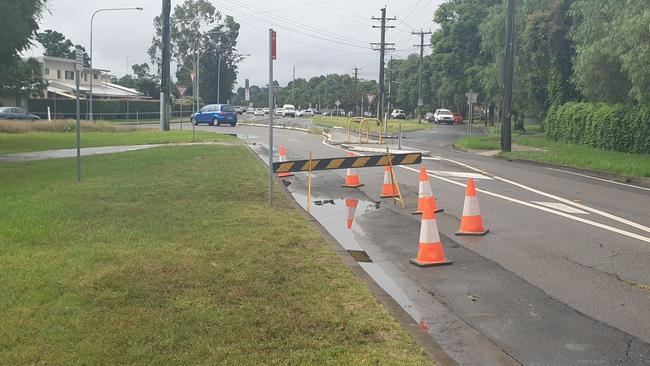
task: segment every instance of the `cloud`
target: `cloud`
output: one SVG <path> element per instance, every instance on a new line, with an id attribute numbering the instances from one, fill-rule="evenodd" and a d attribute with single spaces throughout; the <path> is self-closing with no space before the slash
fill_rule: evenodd
<path id="1" fill-rule="evenodd" d="M 398 20 L 390 23 L 397 28 L 387 31 L 387 41 L 396 43 L 395 57 L 402 57 L 416 50 L 411 46 L 417 42 L 416 36 L 409 35 L 412 29 L 432 28 L 431 19 L 436 6 L 444 0 L 395 0 L 391 1 L 361 0 L 241 0 L 237 2 L 212 1 L 223 14 L 232 15 L 241 25 L 237 49 L 244 54 L 251 54 L 239 66 L 238 86 L 243 85 L 245 78 L 249 78 L 252 84 L 263 85 L 268 83 L 268 28 L 274 28 L 278 35 L 278 59 L 275 63 L 274 79 L 279 80 L 282 86 L 292 79 L 292 66 L 296 66 L 296 77 L 308 78 L 330 73 L 351 73 L 354 66 L 361 67 L 364 78 L 375 79 L 378 72 L 379 54 L 370 49 L 369 42 L 379 42 L 379 30 L 371 27 L 379 23 L 369 18 L 380 15 L 379 9 L 387 4 L 387 16 L 397 16 Z M 86 1 L 68 0 L 48 0 L 49 14 L 45 15 L 41 23 L 41 30 L 53 29 L 63 33 L 76 44 L 80 44 L 90 51 L 90 19 L 93 11 L 103 8 L 143 6 L 144 11 L 111 11 L 98 13 L 94 19 L 93 38 L 94 66 L 109 69 L 119 77 L 127 72 L 127 56 L 130 65 L 150 61 L 147 53 L 153 34 L 153 18 L 161 13 L 161 0 L 90 0 Z M 26 52 L 27 56 L 40 55 L 43 51 L 37 46 Z M 172 8 L 183 1 L 172 0 Z"/>

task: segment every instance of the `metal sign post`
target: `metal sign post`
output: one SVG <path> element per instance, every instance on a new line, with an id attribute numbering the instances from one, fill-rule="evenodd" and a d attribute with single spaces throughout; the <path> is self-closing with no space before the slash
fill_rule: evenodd
<path id="1" fill-rule="evenodd" d="M 187 86 L 181 85 L 176 85 L 176 87 L 177 93 L 179 97 L 180 109 L 180 130 L 182 133 L 183 123 L 183 118 L 182 109 L 183 105 L 182 98 L 186 95 L 188 88 Z"/>
<path id="2" fill-rule="evenodd" d="M 269 206 L 272 206 L 273 182 L 273 122 L 274 110 L 273 66 L 273 62 L 276 58 L 276 33 L 273 29 L 269 29 L 269 78 L 268 89 L 269 111 L 269 133 L 268 154 L 269 176 L 268 198 Z"/>
<path id="3" fill-rule="evenodd" d="M 470 144 L 469 143 L 472 131 L 473 117 L 473 106 L 477 101 L 478 93 L 477 93 L 470 92 L 465 94 L 468 100 L 469 110 L 468 134 L 468 145 Z"/>
<path id="4" fill-rule="evenodd" d="M 84 63 L 83 62 L 83 51 L 76 47 L 75 52 L 76 65 L 75 70 L 76 92 L 76 182 L 79 183 L 81 178 L 80 146 L 80 81 L 80 71 L 83 70 Z M 92 80 L 92 74 L 91 77 Z"/>

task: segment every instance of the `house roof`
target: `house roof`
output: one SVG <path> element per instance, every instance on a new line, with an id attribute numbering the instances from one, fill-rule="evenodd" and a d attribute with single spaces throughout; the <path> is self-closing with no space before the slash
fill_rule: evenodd
<path id="1" fill-rule="evenodd" d="M 116 98 L 136 98 L 147 99 L 149 97 L 141 96 L 137 90 L 106 82 L 102 82 L 93 86 L 93 96 Z M 49 81 L 47 89 L 51 92 L 59 94 L 63 93 L 73 95 L 76 89 L 76 85 L 72 83 L 67 83 L 60 81 Z M 84 93 L 88 93 L 90 92 L 89 88 L 80 87 L 80 92 Z"/>

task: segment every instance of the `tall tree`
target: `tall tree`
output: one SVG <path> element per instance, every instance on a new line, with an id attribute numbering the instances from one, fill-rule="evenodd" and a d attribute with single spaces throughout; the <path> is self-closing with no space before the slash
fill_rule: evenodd
<path id="1" fill-rule="evenodd" d="M 44 47 L 44 55 L 47 56 L 74 59 L 75 57 L 75 48 L 80 48 L 84 53 L 84 63 L 86 67 L 90 67 L 90 57 L 86 52 L 85 48 L 80 45 L 74 45 L 72 41 L 68 39 L 61 33 L 57 31 L 48 29 L 43 32 L 37 33 L 36 40 Z"/>
<path id="2" fill-rule="evenodd" d="M 3 0 L 0 3 L 0 24 L 3 25 L 0 34 L 0 83 L 1 89 L 6 91 L 15 90 L 21 86 L 21 81 L 16 79 L 16 75 L 21 75 L 23 70 L 32 66 L 30 63 L 21 61 L 18 55 L 29 47 L 38 27 L 38 23 L 45 5 L 46 0 L 23 0 L 19 1 Z"/>
<path id="3" fill-rule="evenodd" d="M 177 64 L 176 76 L 179 82 L 191 85 L 190 74 L 193 70 L 196 54 L 200 55 L 200 96 L 206 103 L 217 103 L 217 85 L 220 84 L 219 89 L 221 102 L 231 98 L 237 74 L 237 63 L 242 59 L 235 49 L 240 25 L 230 16 L 223 17 L 211 2 L 204 0 L 187 0 L 176 6 L 172 15 L 171 36 L 171 48 L 172 58 Z M 160 64 L 161 34 L 160 18 L 156 17 L 154 21 L 156 31 L 149 52 L 153 64 Z M 221 57 L 221 68 L 219 73 L 219 57 Z"/>

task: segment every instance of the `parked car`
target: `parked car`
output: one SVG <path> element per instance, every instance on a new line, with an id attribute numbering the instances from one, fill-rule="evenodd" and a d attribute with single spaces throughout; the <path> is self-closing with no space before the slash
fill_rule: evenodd
<path id="1" fill-rule="evenodd" d="M 313 108 L 311 109 L 315 116 L 316 115 L 317 115 L 321 114 L 321 111 L 317 108 Z"/>
<path id="2" fill-rule="evenodd" d="M 13 120 L 39 120 L 40 118 L 35 115 L 27 113 L 24 109 L 17 107 L 0 107 L 0 119 Z"/>
<path id="3" fill-rule="evenodd" d="M 264 115 L 268 115 L 270 113 L 270 109 L 268 108 L 263 108 Z"/>
<path id="4" fill-rule="evenodd" d="M 255 112 L 255 108 L 251 107 L 248 107 L 246 111 L 247 114 L 254 114 Z"/>
<path id="5" fill-rule="evenodd" d="M 406 117 L 406 115 L 403 110 L 399 109 L 394 109 L 391 114 L 391 118 L 396 119 L 405 119 Z"/>
<path id="6" fill-rule="evenodd" d="M 282 108 L 282 116 L 285 117 L 295 117 L 296 115 L 296 110 L 294 105 L 289 104 L 285 104 Z"/>
<path id="7" fill-rule="evenodd" d="M 296 112 L 296 116 L 299 117 L 310 117 L 314 116 L 314 114 L 312 110 L 308 109 L 304 110 L 301 110 Z"/>
<path id="8" fill-rule="evenodd" d="M 277 116 L 282 116 L 282 109 L 278 108 L 275 108 L 274 110 L 274 114 Z"/>
<path id="9" fill-rule="evenodd" d="M 257 116 L 264 116 L 264 114 L 265 114 L 263 109 L 261 108 L 256 108 L 254 112 L 254 115 Z"/>
<path id="10" fill-rule="evenodd" d="M 241 115 L 242 113 L 243 115 L 244 109 L 242 106 L 236 106 L 235 107 L 234 106 L 236 113 Z"/>
<path id="11" fill-rule="evenodd" d="M 475 112 L 472 114 L 473 120 L 473 121 L 482 120 L 484 120 L 486 118 L 486 114 L 483 112 Z"/>
<path id="12" fill-rule="evenodd" d="M 453 119 L 454 123 L 458 123 L 459 124 L 463 123 L 464 119 L 462 115 L 459 113 L 453 113 Z"/>
<path id="13" fill-rule="evenodd" d="M 370 112 L 369 111 L 365 111 L 364 113 L 363 111 L 363 117 L 368 118 L 374 117 L 372 116 L 374 115 Z"/>
<path id="14" fill-rule="evenodd" d="M 202 123 L 206 123 L 211 126 L 215 124 L 218 126 L 222 123 L 227 123 L 234 127 L 237 123 L 237 114 L 234 107 L 228 104 L 211 104 L 203 107 L 197 112 L 192 115 L 192 122 L 196 125 Z"/>
<path id="15" fill-rule="evenodd" d="M 450 125 L 454 123 L 454 118 L 453 114 L 450 110 L 446 109 L 437 109 L 434 113 L 434 117 L 435 123 L 439 124 L 444 123 L 450 124 Z"/>
<path id="16" fill-rule="evenodd" d="M 425 121 L 426 121 L 430 123 L 434 122 L 435 118 L 434 119 L 434 114 L 430 112 L 427 112 L 424 117 Z"/>

